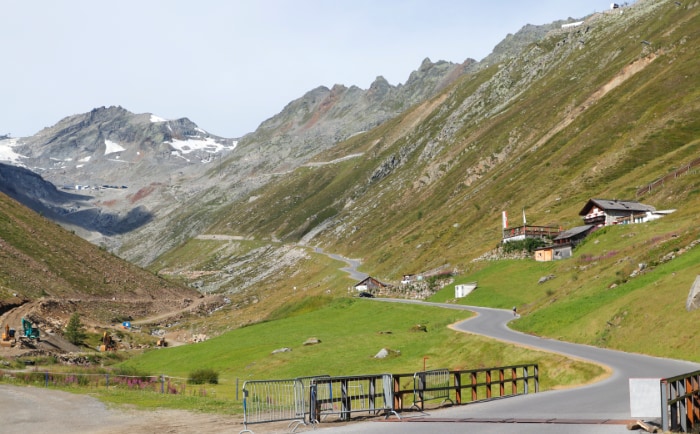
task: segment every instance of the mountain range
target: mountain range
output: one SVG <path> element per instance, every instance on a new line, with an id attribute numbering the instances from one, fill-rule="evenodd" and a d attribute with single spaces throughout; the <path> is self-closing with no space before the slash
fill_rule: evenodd
<path id="1" fill-rule="evenodd" d="M 0 148 L 11 149 L 16 168 L 1 167 L 2 191 L 124 259 L 205 292 L 240 297 L 241 306 L 281 305 L 292 296 L 290 286 L 315 294 L 348 284 L 326 270 L 315 269 L 314 256 L 321 250 L 363 260 L 362 270 L 387 282 L 398 282 L 402 276 L 446 267 L 459 274 L 474 268 L 474 260 L 497 247 L 502 238 L 501 213 L 526 214 L 529 224 L 570 228 L 582 224 L 578 211 L 592 197 L 644 200 L 659 209 L 679 209 L 672 217 L 688 241 L 694 237 L 693 210 L 699 210 L 696 175 L 654 184 L 698 157 L 700 105 L 697 46 L 700 23 L 698 3 L 640 0 L 631 6 L 541 26 L 528 26 L 508 37 L 485 60 L 457 63 L 424 61 L 403 85 L 393 86 L 380 76 L 367 90 L 340 85 L 313 89 L 261 124 L 256 131 L 238 139 L 221 138 L 201 130 L 188 119 L 165 120 L 151 114 L 133 114 L 120 107 L 98 108 L 89 113 L 71 116 L 29 138 L 0 140 Z M 59 188 L 43 184 L 35 173 Z"/>

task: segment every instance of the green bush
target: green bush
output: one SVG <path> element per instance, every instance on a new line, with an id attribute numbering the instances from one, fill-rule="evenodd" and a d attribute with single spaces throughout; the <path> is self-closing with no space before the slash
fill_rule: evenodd
<path id="1" fill-rule="evenodd" d="M 212 369 L 198 369 L 191 373 L 188 379 L 188 384 L 203 384 L 207 383 L 212 384 L 218 384 L 219 373 Z"/>
<path id="2" fill-rule="evenodd" d="M 520 251 L 526 251 L 531 254 L 534 250 L 547 244 L 544 240 L 537 238 L 527 238 L 523 240 L 514 241 L 503 243 L 502 247 L 504 252 L 508 253 Z"/>

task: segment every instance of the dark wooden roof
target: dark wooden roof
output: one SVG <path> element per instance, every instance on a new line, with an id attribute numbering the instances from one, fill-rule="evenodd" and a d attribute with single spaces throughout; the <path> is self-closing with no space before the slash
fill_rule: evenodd
<path id="1" fill-rule="evenodd" d="M 554 240 L 560 240 L 572 238 L 583 233 L 590 231 L 594 226 L 592 225 L 583 225 L 566 230 L 560 233 Z"/>
<path id="2" fill-rule="evenodd" d="M 381 287 L 387 287 L 387 285 L 370 276 L 366 278 L 354 285 L 354 287 L 362 286 L 363 285 Z"/>
<path id="3" fill-rule="evenodd" d="M 654 206 L 647 205 L 634 201 L 611 200 L 605 199 L 590 199 L 579 213 L 579 215 L 583 216 L 587 215 L 591 208 L 595 206 L 603 210 L 619 211 L 640 212 L 655 211 Z"/>

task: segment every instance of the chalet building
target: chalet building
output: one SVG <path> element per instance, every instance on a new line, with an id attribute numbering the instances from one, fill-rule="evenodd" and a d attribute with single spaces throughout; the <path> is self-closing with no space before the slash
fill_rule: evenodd
<path id="1" fill-rule="evenodd" d="M 590 199 L 579 213 L 583 218 L 585 225 L 559 232 L 552 239 L 552 244 L 535 250 L 534 257 L 536 261 L 550 261 L 568 258 L 572 256 L 573 248 L 592 232 L 598 228 L 609 225 L 641 223 L 646 222 L 660 218 L 675 211 L 673 210 L 658 211 L 652 206 L 633 201 L 610 200 L 604 199 Z M 504 229 L 504 241 L 506 241 L 505 237 L 507 229 Z"/>
<path id="2" fill-rule="evenodd" d="M 641 223 L 661 217 L 653 206 L 647 205 L 634 201 L 609 200 L 605 199 L 590 199 L 579 213 L 582 217 L 586 225 L 592 225 L 596 227 L 600 227 L 619 224 Z"/>
<path id="3" fill-rule="evenodd" d="M 551 239 L 559 235 L 560 229 L 555 227 L 524 225 L 522 226 L 507 228 L 507 227 L 503 229 L 503 243 L 514 241 L 520 241 L 528 238 Z"/>
<path id="4" fill-rule="evenodd" d="M 569 258 L 572 256 L 573 246 L 570 244 L 556 244 L 542 247 L 535 249 L 534 254 L 534 258 L 536 261 L 543 262 L 558 260 Z"/>
<path id="5" fill-rule="evenodd" d="M 359 292 L 367 292 L 374 293 L 379 292 L 383 289 L 388 287 L 388 285 L 383 283 L 372 277 L 369 276 L 363 280 L 355 285 L 354 284 L 354 289 Z"/>
<path id="6" fill-rule="evenodd" d="M 536 249 L 534 253 L 535 260 L 540 262 L 564 259 L 571 257 L 573 249 L 579 243 L 596 228 L 592 225 L 584 225 L 560 232 L 553 240 L 553 244 Z"/>
<path id="7" fill-rule="evenodd" d="M 502 243 L 506 243 L 516 241 L 521 241 L 530 238 L 536 238 L 549 241 L 560 233 L 560 228 L 553 227 L 528 225 L 526 219 L 524 207 L 523 210 L 523 226 L 509 227 L 507 213 L 503 211 L 502 216 L 503 220 L 502 231 Z"/>

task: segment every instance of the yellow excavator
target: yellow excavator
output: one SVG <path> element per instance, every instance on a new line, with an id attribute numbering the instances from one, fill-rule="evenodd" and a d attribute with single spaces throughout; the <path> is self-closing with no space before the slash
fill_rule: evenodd
<path id="1" fill-rule="evenodd" d="M 110 351 L 116 351 L 116 343 L 108 332 L 104 331 L 102 339 L 102 342 L 100 346 L 100 350 L 101 352 Z"/>
<path id="2" fill-rule="evenodd" d="M 6 324 L 4 332 L 2 333 L 2 337 L 0 341 L 0 346 L 5 347 L 11 347 L 15 346 L 16 342 L 15 335 L 15 331 L 14 329 L 10 329 L 9 325 Z"/>

